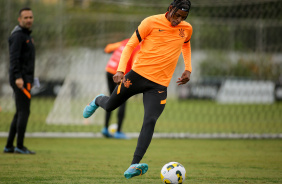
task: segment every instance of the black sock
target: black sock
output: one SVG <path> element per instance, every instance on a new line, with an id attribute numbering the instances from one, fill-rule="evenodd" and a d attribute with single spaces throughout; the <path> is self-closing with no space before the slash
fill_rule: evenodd
<path id="1" fill-rule="evenodd" d="M 142 157 L 137 155 L 134 155 L 133 159 L 131 164 L 137 164 L 141 161 Z"/>

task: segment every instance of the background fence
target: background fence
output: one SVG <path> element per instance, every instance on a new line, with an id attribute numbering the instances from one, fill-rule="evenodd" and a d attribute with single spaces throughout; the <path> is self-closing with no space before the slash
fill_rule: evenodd
<path id="1" fill-rule="evenodd" d="M 187 21 L 193 26 L 192 47 L 192 60 L 193 72 L 189 84 L 178 88 L 175 82 L 183 71 L 183 60 L 181 56 L 168 90 L 168 102 L 165 109 L 156 126 L 156 133 L 174 133 L 178 136 L 189 133 L 196 134 L 209 133 L 260 135 L 269 134 L 277 135 L 282 133 L 282 36 L 282 1 L 278 0 L 197 0 L 192 2 L 192 7 Z M 84 107 L 93 97 L 102 92 L 107 94 L 105 67 L 110 55 L 104 53 L 103 49 L 106 44 L 118 41 L 130 37 L 140 23 L 145 17 L 156 14 L 164 13 L 171 1 L 163 0 L 138 1 L 134 0 L 121 0 L 117 1 L 105 0 L 4 0 L 0 2 L 0 100 L 1 111 L 0 116 L 0 132 L 7 132 L 15 110 L 12 92 L 8 82 L 8 74 L 9 60 L 7 39 L 12 29 L 17 23 L 18 10 L 24 6 L 30 6 L 34 14 L 33 35 L 37 52 L 35 76 L 39 78 L 42 87 L 32 89 L 33 96 L 31 114 L 27 130 L 29 132 L 101 132 L 104 120 L 104 111 L 100 110 L 92 117 L 86 120 L 82 118 L 82 111 Z M 126 132 L 139 132 L 143 116 L 142 95 L 138 95 L 129 100 L 126 113 L 126 119 L 122 129 Z M 112 124 L 116 121 L 116 115 L 112 115 Z"/>

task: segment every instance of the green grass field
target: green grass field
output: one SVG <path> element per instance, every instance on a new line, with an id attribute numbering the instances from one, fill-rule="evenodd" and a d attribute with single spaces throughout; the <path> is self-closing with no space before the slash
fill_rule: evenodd
<path id="1" fill-rule="evenodd" d="M 36 151 L 37 155 L 28 155 L 8 154 L 0 153 L 0 183 L 11 184 L 33 183 L 68 184 L 83 184 L 87 183 L 96 184 L 108 183 L 135 184 L 161 184 L 160 171 L 164 164 L 171 161 L 177 161 L 185 166 L 187 173 L 187 180 L 183 183 L 204 184 L 220 183 L 224 184 L 261 183 L 265 184 L 270 183 L 282 183 L 282 141 L 270 139 L 268 140 L 224 140 L 170 139 L 153 139 L 151 144 L 145 156 L 142 161 L 149 165 L 149 170 L 145 175 L 133 178 L 129 180 L 124 178 L 123 173 L 129 166 L 136 145 L 137 139 L 126 140 L 104 139 L 76 139 L 26 138 L 25 142 L 28 147 Z M 6 138 L 0 138 L 1 148 L 5 146 Z"/>
<path id="2" fill-rule="evenodd" d="M 277 102 L 273 104 L 219 104 L 213 101 L 207 100 L 176 100 L 168 99 L 165 109 L 158 121 L 156 127 L 155 132 L 172 132 L 177 133 L 181 132 L 198 133 L 256 133 L 260 134 L 265 133 L 282 133 L 282 102 Z M 40 98 L 36 97 L 32 99 L 31 108 L 31 113 L 27 129 L 27 132 L 100 132 L 102 128 L 102 125 L 54 125 L 46 124 L 46 119 L 54 104 L 54 98 Z M 142 98 L 133 98 L 128 101 L 125 120 L 123 126 L 123 130 L 126 132 L 139 132 L 142 126 L 143 114 L 144 110 L 143 109 Z M 14 111 L 2 111 L 0 114 L 0 132 L 8 132 L 10 124 L 14 114 Z M 116 117 L 114 113 L 112 116 L 111 123 L 116 123 Z M 105 113 L 101 108 L 95 113 Z M 82 115 L 83 107 L 81 110 L 81 117 Z"/>

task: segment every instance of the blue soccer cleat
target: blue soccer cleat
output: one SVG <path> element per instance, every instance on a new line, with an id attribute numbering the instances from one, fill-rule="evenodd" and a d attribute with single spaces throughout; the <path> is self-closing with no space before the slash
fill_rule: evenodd
<path id="1" fill-rule="evenodd" d="M 24 147 L 21 149 L 17 147 L 16 147 L 14 151 L 15 153 L 20 154 L 35 154 L 35 152 L 27 149 L 28 148 Z"/>
<path id="2" fill-rule="evenodd" d="M 97 96 L 96 96 L 93 101 L 92 101 L 84 108 L 83 115 L 84 118 L 88 118 L 96 111 L 99 106 L 95 104 L 95 102 L 97 98 L 98 97 L 103 96 L 105 95 L 101 94 Z"/>
<path id="3" fill-rule="evenodd" d="M 106 127 L 104 127 L 101 132 L 103 135 L 104 136 L 108 138 L 112 138 L 114 136 L 111 135 Z"/>
<path id="4" fill-rule="evenodd" d="M 4 151 L 2 152 L 7 153 L 14 153 L 14 149 L 16 148 L 12 147 L 9 148 L 5 147 L 4 147 Z"/>
<path id="5" fill-rule="evenodd" d="M 143 163 L 139 164 L 132 164 L 124 173 L 125 178 L 129 179 L 135 176 L 139 176 L 144 174 L 146 173 L 148 169 L 148 165 L 146 163 Z"/>
<path id="6" fill-rule="evenodd" d="M 116 139 L 130 139 L 122 132 L 117 132 L 119 131 L 115 132 L 114 137 Z"/>

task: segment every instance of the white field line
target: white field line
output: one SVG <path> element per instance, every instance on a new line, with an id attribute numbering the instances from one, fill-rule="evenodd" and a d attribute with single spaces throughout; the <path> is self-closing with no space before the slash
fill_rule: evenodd
<path id="1" fill-rule="evenodd" d="M 200 133 L 196 134 L 190 133 L 154 133 L 154 138 L 177 138 L 198 139 L 281 139 L 282 137 L 282 133 L 272 134 L 233 134 L 223 133 L 219 134 L 215 133 L 214 134 L 210 133 Z M 103 136 L 101 133 L 81 132 L 35 132 L 33 133 L 27 133 L 26 132 L 25 137 L 38 138 L 103 138 Z M 139 134 L 140 133 L 126 133 L 126 135 L 130 138 L 138 138 Z M 6 132 L 0 132 L 0 137 L 8 137 L 8 133 Z"/>

